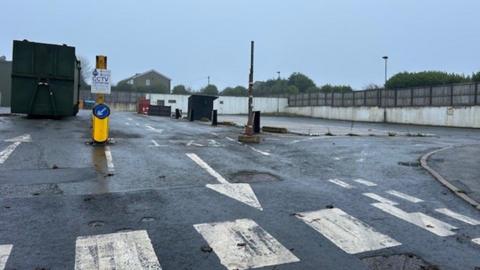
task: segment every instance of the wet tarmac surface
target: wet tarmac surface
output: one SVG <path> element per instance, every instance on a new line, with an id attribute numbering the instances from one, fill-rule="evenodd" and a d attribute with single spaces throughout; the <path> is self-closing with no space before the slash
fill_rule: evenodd
<path id="1" fill-rule="evenodd" d="M 161 269 L 214 269 L 396 269 L 401 263 L 429 267 L 424 269 L 476 269 L 480 264 L 480 225 L 480 213 L 442 186 L 417 164 L 421 155 L 448 145 L 477 143 L 480 134 L 479 130 L 424 127 L 408 127 L 415 131 L 433 133 L 434 137 L 384 136 L 325 136 L 309 137 L 286 134 L 262 134 L 262 144 L 246 145 L 236 142 L 241 129 L 234 127 L 213 127 L 204 123 L 115 112 L 111 118 L 111 134 L 115 144 L 89 146 L 89 111 L 82 111 L 78 117 L 63 120 L 29 119 L 18 116 L 0 116 L 0 170 L 0 269 L 82 269 L 97 269 L 113 261 L 117 269 Z M 18 138 L 30 134 L 30 140 Z M 389 128 L 403 131 L 403 126 Z"/>

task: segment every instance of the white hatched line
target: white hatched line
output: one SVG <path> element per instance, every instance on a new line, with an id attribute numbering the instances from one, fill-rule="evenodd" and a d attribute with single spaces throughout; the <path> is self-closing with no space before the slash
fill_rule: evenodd
<path id="1" fill-rule="evenodd" d="M 76 238 L 76 243 L 75 270 L 105 270 L 109 269 L 126 270 L 132 269 L 145 270 L 162 270 L 161 266 L 155 253 L 148 235 L 146 231 L 143 230 L 139 231 L 135 231 L 80 237 Z"/>
<path id="2" fill-rule="evenodd" d="M 163 131 L 163 129 L 157 129 L 149 125 L 145 125 L 146 128 L 150 130 L 158 133 L 162 133 Z"/>
<path id="3" fill-rule="evenodd" d="M 371 187 L 377 186 L 377 184 L 373 182 L 362 179 L 358 178 L 360 179 L 355 179 L 354 181 L 358 183 L 366 186 Z"/>
<path id="4" fill-rule="evenodd" d="M 476 244 L 480 245 L 480 238 L 475 238 L 477 239 L 472 239 L 472 242 Z"/>
<path id="5" fill-rule="evenodd" d="M 423 202 L 423 200 L 406 194 L 398 191 L 392 190 L 388 191 L 387 192 L 387 193 L 402 199 L 409 201 L 413 203 L 418 203 Z"/>
<path id="6" fill-rule="evenodd" d="M 354 254 L 397 246 L 401 245 L 401 243 L 375 230 L 370 226 L 352 216 L 337 208 L 332 209 L 326 209 L 317 211 L 300 213 L 296 216 L 308 225 L 327 238 L 341 249 L 350 254 Z"/>
<path id="7" fill-rule="evenodd" d="M 15 150 L 15 149 L 22 143 L 17 141 L 7 147 L 7 148 L 0 152 L 0 164 L 3 164 Z"/>
<path id="8" fill-rule="evenodd" d="M 222 176 L 212 168 L 205 162 L 199 157 L 196 154 L 192 153 L 187 153 L 186 155 L 191 159 L 198 165 L 209 173 L 209 174 L 217 179 L 217 181 L 223 184 L 229 184 L 229 182 Z"/>
<path id="9" fill-rule="evenodd" d="M 114 167 L 112 155 L 111 151 L 109 146 L 105 146 L 105 155 L 107 163 L 107 167 L 109 172 L 114 172 L 115 168 Z"/>
<path id="10" fill-rule="evenodd" d="M 397 205 L 399 204 L 395 202 L 385 198 L 381 196 L 374 193 L 363 193 L 364 196 L 368 197 L 377 201 L 383 203 L 391 205 Z"/>
<path id="11" fill-rule="evenodd" d="M 348 189 L 352 189 L 353 187 L 353 186 L 345 182 L 338 179 L 329 179 L 328 181 L 341 187 Z"/>
<path id="12" fill-rule="evenodd" d="M 5 268 L 6 264 L 10 255 L 11 251 L 13 247 L 13 245 L 0 245 L 0 270 L 6 269 Z"/>
<path id="13" fill-rule="evenodd" d="M 445 215 L 463 222 L 472 225 L 480 225 L 480 221 L 470 217 L 457 213 L 449 209 L 445 208 L 441 208 L 439 209 L 435 209 L 435 211 Z"/>
<path id="14" fill-rule="evenodd" d="M 420 212 L 410 213 L 404 211 L 394 206 L 388 204 L 380 203 L 374 203 L 373 206 L 387 213 L 405 221 L 415 225 L 437 235 L 442 237 L 447 236 L 455 235 L 455 232 L 452 231 L 458 228 L 449 224 L 429 216 Z"/>
<path id="15" fill-rule="evenodd" d="M 237 220 L 218 223 L 198 224 L 193 227 L 198 231 L 220 259 L 221 264 L 230 270 L 240 270 L 272 266 L 289 263 L 299 262 L 300 260 L 272 236 L 254 221 L 249 219 L 241 219 Z"/>

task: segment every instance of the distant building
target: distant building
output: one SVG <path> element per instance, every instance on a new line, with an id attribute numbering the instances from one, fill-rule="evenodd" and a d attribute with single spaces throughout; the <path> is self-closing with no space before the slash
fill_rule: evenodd
<path id="1" fill-rule="evenodd" d="M 170 93 L 171 85 L 171 79 L 155 70 L 152 69 L 143 73 L 138 73 L 132 76 L 121 81 L 117 84 L 119 88 L 124 89 L 129 89 L 133 91 L 156 93 Z"/>
<path id="2" fill-rule="evenodd" d="M 0 107 L 8 107 L 10 106 L 11 82 L 12 61 L 7 61 L 5 56 L 1 56 L 0 59 Z"/>

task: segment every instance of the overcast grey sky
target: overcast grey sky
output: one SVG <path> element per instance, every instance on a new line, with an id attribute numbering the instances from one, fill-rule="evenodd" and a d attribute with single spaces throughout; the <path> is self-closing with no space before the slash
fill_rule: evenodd
<path id="1" fill-rule="evenodd" d="M 249 60 L 249 40 L 256 40 L 256 80 L 264 80 L 275 77 L 278 70 L 284 76 L 297 71 L 310 76 L 318 84 L 348 84 L 358 89 L 370 83 L 383 84 L 383 55 L 390 56 L 390 74 L 403 71 L 439 70 L 469 74 L 480 69 L 480 1 L 473 0 L 203 0 L 141 1 L 97 0 L 70 1 L 66 0 L 3 0 L 0 5 L 0 53 L 11 59 L 12 39 L 19 39 L 51 43 L 64 43 L 77 47 L 77 54 L 89 58 L 93 65 L 95 54 L 106 54 L 109 58 L 109 65 L 115 81 L 153 68 L 172 78 L 174 84 L 185 84 L 197 89 L 207 84 L 206 76 L 210 75 L 213 83 L 222 88 L 229 85 L 247 85 Z"/>

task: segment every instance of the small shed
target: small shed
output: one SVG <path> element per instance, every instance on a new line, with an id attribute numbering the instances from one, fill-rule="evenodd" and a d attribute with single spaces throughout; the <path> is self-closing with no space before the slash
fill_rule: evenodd
<path id="1" fill-rule="evenodd" d="M 191 95 L 188 100 L 188 118 L 191 120 L 200 120 L 204 118 L 211 120 L 214 102 L 214 100 L 218 98 L 219 97 L 214 96 L 202 95 Z"/>

